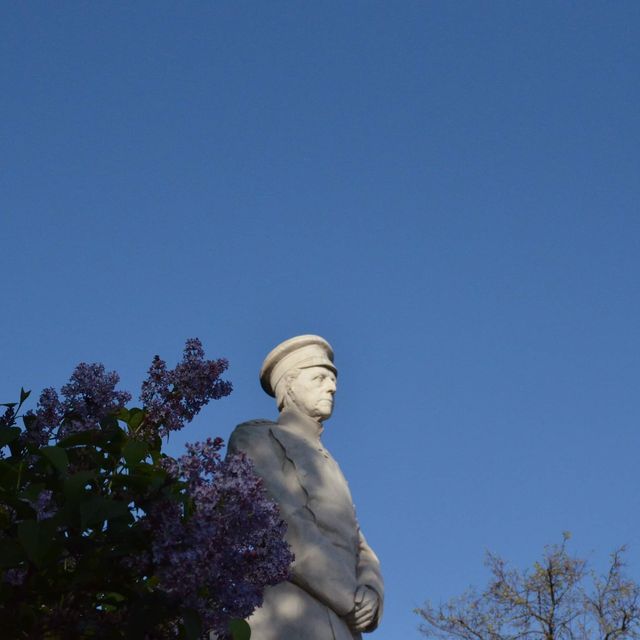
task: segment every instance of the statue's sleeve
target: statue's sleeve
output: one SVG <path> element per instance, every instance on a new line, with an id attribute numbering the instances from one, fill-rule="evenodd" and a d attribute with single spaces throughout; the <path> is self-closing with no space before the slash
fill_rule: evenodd
<path id="1" fill-rule="evenodd" d="M 365 585 L 373 589 L 378 595 L 379 604 L 375 619 L 372 623 L 366 630 L 368 632 L 373 631 L 378 625 L 382 615 L 384 595 L 384 586 L 379 559 L 369 545 L 361 531 L 359 529 L 359 548 L 357 570 L 357 576 L 358 586 Z"/>
<path id="2" fill-rule="evenodd" d="M 314 515 L 307 505 L 307 495 L 298 479 L 294 462 L 287 457 L 284 448 L 268 429 L 263 426 L 240 425 L 233 433 L 228 444 L 229 453 L 243 452 L 252 460 L 256 472 L 263 480 L 266 490 L 277 503 L 282 517 L 288 525 L 286 539 L 295 555 L 290 581 L 296 584 L 329 607 L 340 616 L 344 616 L 354 608 L 354 596 L 357 585 L 353 575 L 336 554 L 335 548 L 323 535 L 316 524 Z"/>

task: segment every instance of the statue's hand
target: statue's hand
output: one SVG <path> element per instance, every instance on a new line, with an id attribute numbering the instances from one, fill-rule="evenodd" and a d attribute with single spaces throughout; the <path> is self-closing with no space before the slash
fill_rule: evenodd
<path id="1" fill-rule="evenodd" d="M 354 609 L 345 617 L 347 623 L 352 631 L 361 632 L 365 631 L 371 624 L 374 620 L 379 606 L 379 599 L 377 593 L 372 589 L 365 585 L 361 585 L 356 590 L 354 599 L 355 603 Z"/>

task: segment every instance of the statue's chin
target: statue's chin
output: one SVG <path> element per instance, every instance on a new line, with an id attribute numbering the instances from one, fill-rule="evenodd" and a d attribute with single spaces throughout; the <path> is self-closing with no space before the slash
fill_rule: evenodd
<path id="1" fill-rule="evenodd" d="M 295 404 L 289 405 L 287 409 L 295 411 L 314 420 L 321 422 L 330 418 L 333 410 L 333 402 L 321 401 L 311 410 L 299 406 Z"/>
<path id="2" fill-rule="evenodd" d="M 330 418 L 332 414 L 333 406 L 332 404 L 322 403 L 318 408 L 318 415 L 317 419 L 321 422 Z"/>

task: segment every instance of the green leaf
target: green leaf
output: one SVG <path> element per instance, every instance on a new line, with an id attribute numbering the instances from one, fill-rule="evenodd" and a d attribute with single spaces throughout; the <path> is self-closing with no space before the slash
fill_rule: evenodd
<path id="1" fill-rule="evenodd" d="M 154 628 L 160 621 L 166 621 L 171 612 L 166 599 L 156 592 L 145 597 L 136 599 L 132 604 L 124 630 L 124 637 L 128 640 L 138 640 L 148 634 L 149 630 Z"/>
<path id="2" fill-rule="evenodd" d="M 100 434 L 101 433 L 97 430 L 92 429 L 73 433 L 59 442 L 59 446 L 66 448 L 81 445 L 88 445 L 95 444 Z"/>
<path id="3" fill-rule="evenodd" d="M 15 566 L 21 561 L 25 559 L 25 554 L 20 544 L 15 540 L 9 538 L 5 538 L 0 546 L 0 568 L 5 568 Z"/>
<path id="4" fill-rule="evenodd" d="M 160 578 L 156 575 L 152 575 L 152 576 L 148 578 L 145 582 L 145 586 L 149 589 L 154 589 L 160 582 Z"/>
<path id="5" fill-rule="evenodd" d="M 244 620 L 237 619 L 230 621 L 229 626 L 229 631 L 233 639 L 234 640 L 250 640 L 251 634 L 251 630 L 249 624 Z"/>
<path id="6" fill-rule="evenodd" d="M 31 392 L 29 389 L 29 391 L 25 391 L 21 386 L 20 397 L 20 404 L 21 404 L 30 396 Z"/>
<path id="7" fill-rule="evenodd" d="M 8 491 L 7 493 L 1 494 L 0 501 L 4 503 L 15 511 L 15 517 L 12 517 L 9 526 L 14 522 L 30 519 L 34 517 L 34 507 L 28 502 L 15 496 L 11 495 L 10 496 Z M 17 479 L 14 482 L 14 490 Z"/>
<path id="8" fill-rule="evenodd" d="M 47 486 L 43 483 L 31 483 L 21 491 L 18 495 L 19 498 L 28 500 L 30 502 L 36 502 L 40 494 Z"/>
<path id="9" fill-rule="evenodd" d="M 125 601 L 126 597 L 122 594 L 117 592 L 105 592 L 107 593 L 98 594 L 98 598 L 100 602 L 106 602 L 110 601 L 118 603 Z"/>
<path id="10" fill-rule="evenodd" d="M 186 609 L 182 611 L 183 624 L 187 640 L 198 640 L 202 633 L 202 624 L 198 612 L 192 609 Z"/>
<path id="11" fill-rule="evenodd" d="M 18 465 L 14 465 L 0 459 L 0 486 L 6 490 L 11 492 L 15 491 L 18 475 Z"/>
<path id="12" fill-rule="evenodd" d="M 100 422 L 101 424 L 100 444 L 107 452 L 115 452 L 119 454 L 123 445 L 127 439 L 127 433 L 120 427 L 114 418 L 113 422 L 109 422 L 109 417 Z"/>
<path id="13" fill-rule="evenodd" d="M 81 523 L 82 528 L 97 525 L 101 525 L 106 520 L 126 516 L 131 517 L 130 511 L 124 502 L 116 501 L 102 496 L 96 495 L 83 502 L 80 507 Z"/>
<path id="14" fill-rule="evenodd" d="M 118 425 L 118 421 L 117 416 L 110 414 L 100 420 L 100 426 L 102 431 L 106 431 L 110 432 L 114 430 L 121 430 L 120 426 Z"/>
<path id="15" fill-rule="evenodd" d="M 134 491 L 141 497 L 146 494 L 152 482 L 151 477 L 147 474 L 126 473 L 128 474 L 117 474 L 112 477 L 112 485 L 114 489 L 128 489 Z"/>
<path id="16" fill-rule="evenodd" d="M 38 544 L 38 523 L 34 520 L 27 520 L 18 524 L 18 539 L 30 559 L 33 560 L 37 556 Z"/>
<path id="17" fill-rule="evenodd" d="M 134 430 L 138 428 L 142 422 L 145 416 L 144 411 L 138 408 L 132 408 L 129 413 L 129 419 L 128 423 L 131 429 Z"/>
<path id="18" fill-rule="evenodd" d="M 55 532 L 50 523 L 40 523 L 33 520 L 24 520 L 18 524 L 17 531 L 19 541 L 26 553 L 28 558 L 37 566 L 41 566 L 44 557 L 52 545 Z"/>
<path id="19" fill-rule="evenodd" d="M 67 453 L 64 448 L 56 446 L 48 446 L 40 449 L 40 454 L 52 464 L 59 473 L 65 473 L 69 464 Z"/>
<path id="20" fill-rule="evenodd" d="M 122 453 L 128 467 L 131 467 L 146 457 L 148 453 L 148 446 L 145 442 L 138 440 L 130 440 L 123 446 Z"/>
<path id="21" fill-rule="evenodd" d="M 19 427 L 9 427 L 5 426 L 0 428 L 0 448 L 1 448 L 13 441 L 19 436 L 21 431 Z"/>
<path id="22" fill-rule="evenodd" d="M 27 430 L 31 429 L 37 421 L 37 417 L 33 414 L 29 414 L 22 417 L 23 422 L 24 426 Z"/>
<path id="23" fill-rule="evenodd" d="M 96 471 L 92 470 L 82 470 L 66 478 L 63 485 L 63 492 L 67 501 L 71 503 L 78 503 L 85 490 L 86 485 L 96 478 Z"/>
<path id="24" fill-rule="evenodd" d="M 21 602 L 14 613 L 18 622 L 19 629 L 31 629 L 36 623 L 41 614 L 38 606 L 31 603 Z"/>

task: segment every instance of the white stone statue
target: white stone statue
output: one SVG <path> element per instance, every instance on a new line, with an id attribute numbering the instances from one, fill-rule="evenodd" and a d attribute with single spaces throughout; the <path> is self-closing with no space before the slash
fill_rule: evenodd
<path id="1" fill-rule="evenodd" d="M 331 346 L 320 336 L 305 335 L 292 338 L 280 344 L 267 355 L 260 373 L 262 388 L 276 398 L 280 415 L 277 422 L 257 420 L 240 424 L 231 435 L 228 448 L 230 453 L 242 451 L 253 461 L 257 474 L 262 477 L 267 490 L 279 505 L 282 517 L 288 524 L 287 539 L 295 555 L 290 580 L 265 590 L 264 603 L 248 620 L 252 630 L 252 640 L 360 640 L 362 632 L 371 632 L 377 627 L 382 613 L 383 585 L 379 561 L 360 531 L 348 485 L 337 463 L 322 444 L 323 422 L 332 415 L 337 374 Z"/>

